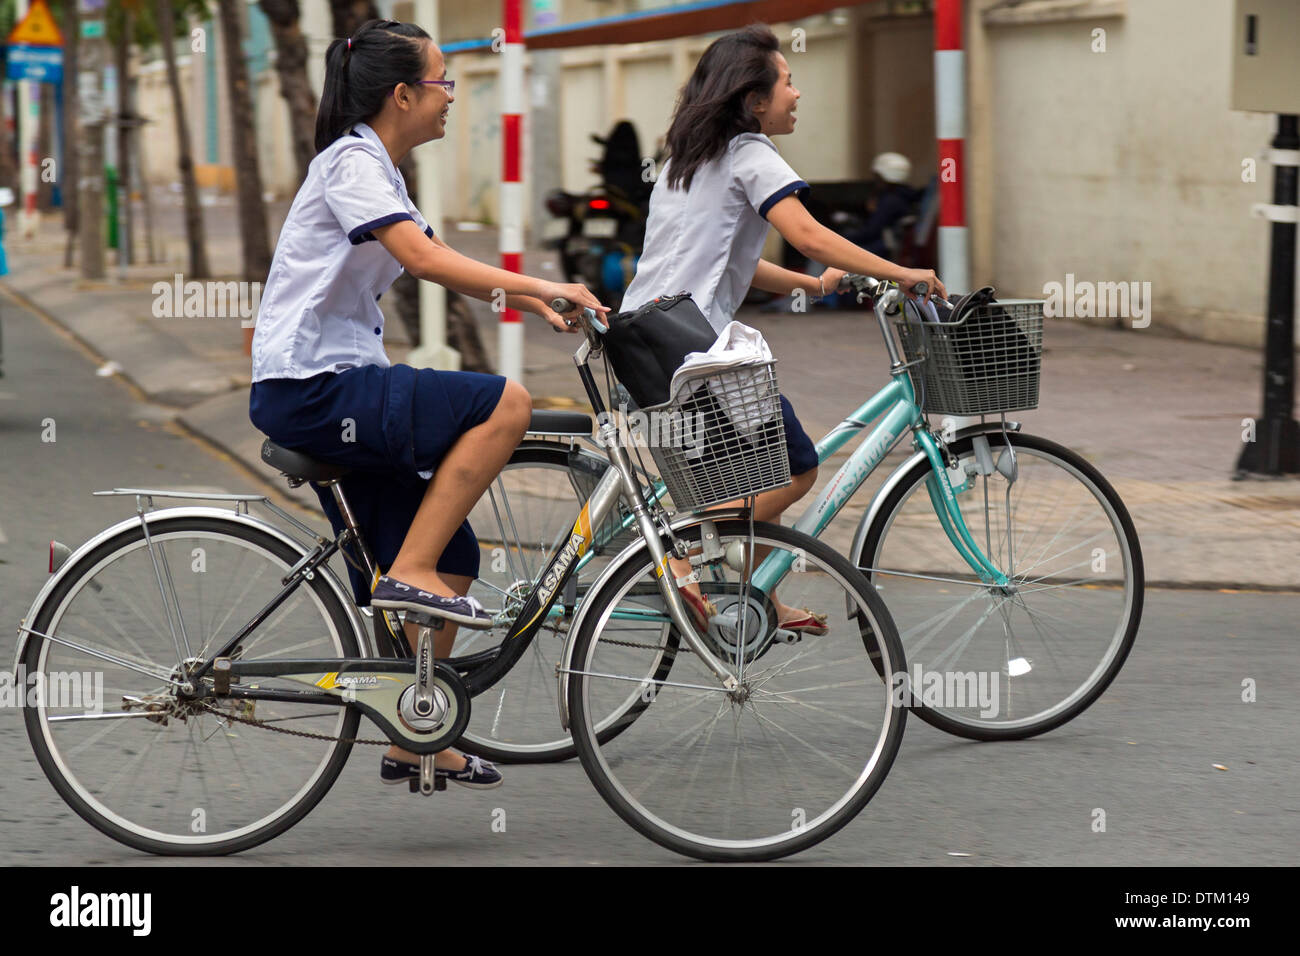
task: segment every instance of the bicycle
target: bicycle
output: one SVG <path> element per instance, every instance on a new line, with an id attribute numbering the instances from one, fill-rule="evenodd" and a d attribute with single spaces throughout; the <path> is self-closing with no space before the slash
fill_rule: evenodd
<path id="1" fill-rule="evenodd" d="M 817 442 L 818 462 L 824 462 L 881 418 L 792 526 L 818 537 L 909 430 L 914 451 L 883 483 L 856 529 L 849 555 L 879 590 L 897 624 L 917 690 L 942 679 L 947 696 L 914 694 L 915 714 L 938 729 L 972 740 L 1024 739 L 1062 726 L 1096 701 L 1118 674 L 1136 638 L 1143 605 L 1144 571 L 1138 535 L 1122 500 L 1098 470 L 1075 451 L 1027 433 L 1006 412 L 1037 407 L 1042 303 L 1021 301 L 976 308 L 957 325 L 930 327 L 902 317 L 898 286 L 858 275 L 844 280 L 861 302 L 869 297 L 889 355 L 891 381 Z M 559 760 L 574 752 L 565 736 L 516 746 L 499 725 L 492 751 L 497 760 Z M 544 726 L 536 717 L 557 706 L 556 692 L 541 684 L 515 693 L 513 725 Z M 569 468 L 575 485 L 596 456 L 574 447 L 548 452 L 545 466 L 558 474 Z M 980 416 L 980 422 L 963 428 L 930 427 L 928 415 Z M 963 335 L 996 314 L 1011 322 L 1001 334 Z M 627 518 L 605 531 L 613 541 L 631 524 Z M 649 492 L 657 500 L 671 496 L 661 480 Z M 891 331 L 891 319 L 902 340 L 902 355 Z"/>
<path id="2" fill-rule="evenodd" d="M 906 669 L 890 614 L 858 569 L 823 543 L 787 528 L 756 522 L 744 506 L 671 517 L 643 487 L 612 422 L 605 415 L 600 432 L 609 466 L 566 531 L 566 542 L 499 611 L 500 645 L 442 661 L 431 659 L 436 619 L 407 614 L 420 625 L 414 656 L 385 628 L 371 630 L 326 562 L 341 549 L 375 573 L 340 483 L 347 470 L 266 442 L 262 456 L 292 480 L 329 486 L 347 525 L 333 540 L 316 534 L 262 496 L 113 489 L 136 498 L 136 515 L 101 532 L 62 560 L 22 621 L 16 662 L 47 688 L 90 664 L 104 671 L 108 708 L 41 694 L 24 718 L 37 759 L 61 797 L 88 823 L 123 844 L 158 854 L 220 855 L 254 847 L 301 821 L 336 780 L 354 744 L 398 745 L 421 756 L 417 792 L 434 793 L 433 755 L 463 737 L 473 699 L 509 673 L 566 592 L 576 565 L 619 503 L 632 514 L 636 536 L 569 609 L 562 708 L 584 768 L 607 803 L 640 833 L 678 852 L 710 860 L 765 860 L 796 852 L 825 839 L 852 819 L 879 789 L 899 749 L 906 712 L 895 703 L 896 676 Z M 717 492 L 741 499 L 790 479 L 775 401 L 775 375 L 766 367 L 763 435 L 717 437 L 772 464 L 764 486 L 705 456 L 694 464 L 725 479 Z M 810 637 L 781 628 L 769 595 L 779 582 L 784 594 L 829 609 L 828 633 Z M 573 359 L 595 410 L 605 410 L 588 361 L 601 350 L 597 331 L 584 315 L 585 340 Z M 704 631 L 697 631 L 679 590 L 695 584 L 715 607 Z M 314 541 L 312 548 L 249 511 L 257 501 Z M 214 497 L 233 507 L 152 508 L 163 497 Z M 357 738 L 362 714 L 381 729 L 383 740 Z M 670 556 L 692 567 L 681 579 L 670 571 Z"/>

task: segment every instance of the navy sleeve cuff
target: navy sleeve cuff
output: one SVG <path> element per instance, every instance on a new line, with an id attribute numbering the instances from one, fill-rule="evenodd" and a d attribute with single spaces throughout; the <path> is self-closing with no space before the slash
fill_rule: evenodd
<path id="1" fill-rule="evenodd" d="M 430 238 L 433 238 L 434 232 L 431 226 L 426 225 L 425 231 L 425 235 Z"/>
<path id="2" fill-rule="evenodd" d="M 809 184 L 801 180 L 797 180 L 779 189 L 765 200 L 759 208 L 759 215 L 766 219 L 769 211 L 776 203 L 793 193 L 809 189 Z"/>
<path id="3" fill-rule="evenodd" d="M 358 245 L 366 241 L 374 241 L 375 237 L 371 234 L 371 230 L 400 221 L 406 220 L 415 221 L 409 213 L 393 213 L 360 225 L 349 231 L 348 238 L 352 244 Z"/>

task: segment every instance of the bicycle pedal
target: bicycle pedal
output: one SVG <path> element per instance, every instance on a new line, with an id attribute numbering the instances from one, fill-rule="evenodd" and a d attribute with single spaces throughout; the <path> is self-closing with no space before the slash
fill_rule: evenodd
<path id="1" fill-rule="evenodd" d="M 447 782 L 445 777 L 435 776 L 433 788 L 433 792 L 441 792 L 447 790 Z M 409 780 L 409 790 L 413 793 L 420 793 L 420 783 L 418 778 L 414 777 Z"/>
<path id="2" fill-rule="evenodd" d="M 446 623 L 446 619 L 444 618 L 422 612 L 410 611 L 405 611 L 405 620 L 413 622 L 422 627 L 429 627 L 435 630 L 442 630 Z"/>
<path id="3" fill-rule="evenodd" d="M 801 642 L 803 637 L 802 633 L 778 628 L 774 633 L 773 639 L 777 642 L 788 644 L 793 644 Z"/>

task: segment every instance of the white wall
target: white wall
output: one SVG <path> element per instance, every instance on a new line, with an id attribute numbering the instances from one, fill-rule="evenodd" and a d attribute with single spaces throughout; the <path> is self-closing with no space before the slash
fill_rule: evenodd
<path id="1" fill-rule="evenodd" d="M 1124 16 L 986 27 L 991 75 L 992 274 L 983 278 L 1009 293 L 1040 296 L 1044 284 L 1073 273 L 1077 280 L 1151 282 L 1154 322 L 1247 345 L 1262 342 L 1268 227 L 1248 214 L 1251 203 L 1271 198 L 1272 168 L 1260 160 L 1257 183 L 1242 182 L 1242 160 L 1259 155 L 1273 135 L 1273 117 L 1229 110 L 1231 4 L 1218 0 L 1137 0 Z M 1092 52 L 1095 28 L 1105 29 L 1106 52 Z"/>

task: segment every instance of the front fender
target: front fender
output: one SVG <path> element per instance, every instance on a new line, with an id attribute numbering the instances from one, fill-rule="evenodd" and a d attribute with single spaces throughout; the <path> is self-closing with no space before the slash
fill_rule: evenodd
<path id="1" fill-rule="evenodd" d="M 850 560 L 860 567 L 859 560 L 869 532 L 885 500 L 895 487 L 908 478 L 915 468 L 928 466 L 928 461 L 924 453 L 918 450 L 896 467 L 874 496 L 870 505 L 857 527 L 849 555 Z M 980 423 L 955 432 L 953 443 L 974 435 L 999 433 L 1003 430 L 1001 421 Z M 1005 429 L 1010 432 L 1020 432 L 1021 423 L 1008 421 Z"/>
<path id="2" fill-rule="evenodd" d="M 589 600 L 584 600 L 580 604 L 567 636 L 557 671 L 558 689 L 557 705 L 562 728 L 569 730 L 569 715 L 567 706 L 568 672 L 571 668 L 575 639 L 580 632 L 591 604 Z M 648 547 L 644 538 L 639 537 L 615 557 L 586 592 L 588 597 L 597 593 L 604 584 L 630 562 L 636 560 Z M 749 517 L 749 510 L 744 508 L 727 508 L 678 516 L 670 524 L 670 530 L 675 531 L 705 521 L 717 521 Z"/>
<path id="3" fill-rule="evenodd" d="M 44 603 L 63 580 L 80 562 L 83 557 L 108 540 L 139 524 L 141 516 L 137 514 L 125 519 L 93 536 L 69 555 L 43 585 L 20 624 L 13 673 L 14 680 L 18 679 L 18 672 L 30 635 L 24 628 L 34 621 Z M 300 556 L 308 553 L 304 545 L 274 525 L 245 514 L 237 514 L 228 509 L 199 506 L 187 506 L 146 512 L 144 520 L 151 524 L 157 521 L 181 517 L 205 517 L 243 524 L 269 534 L 291 547 Z M 365 627 L 352 597 L 329 567 L 324 564 L 316 569 L 346 608 L 360 647 L 371 647 L 369 630 Z"/>

